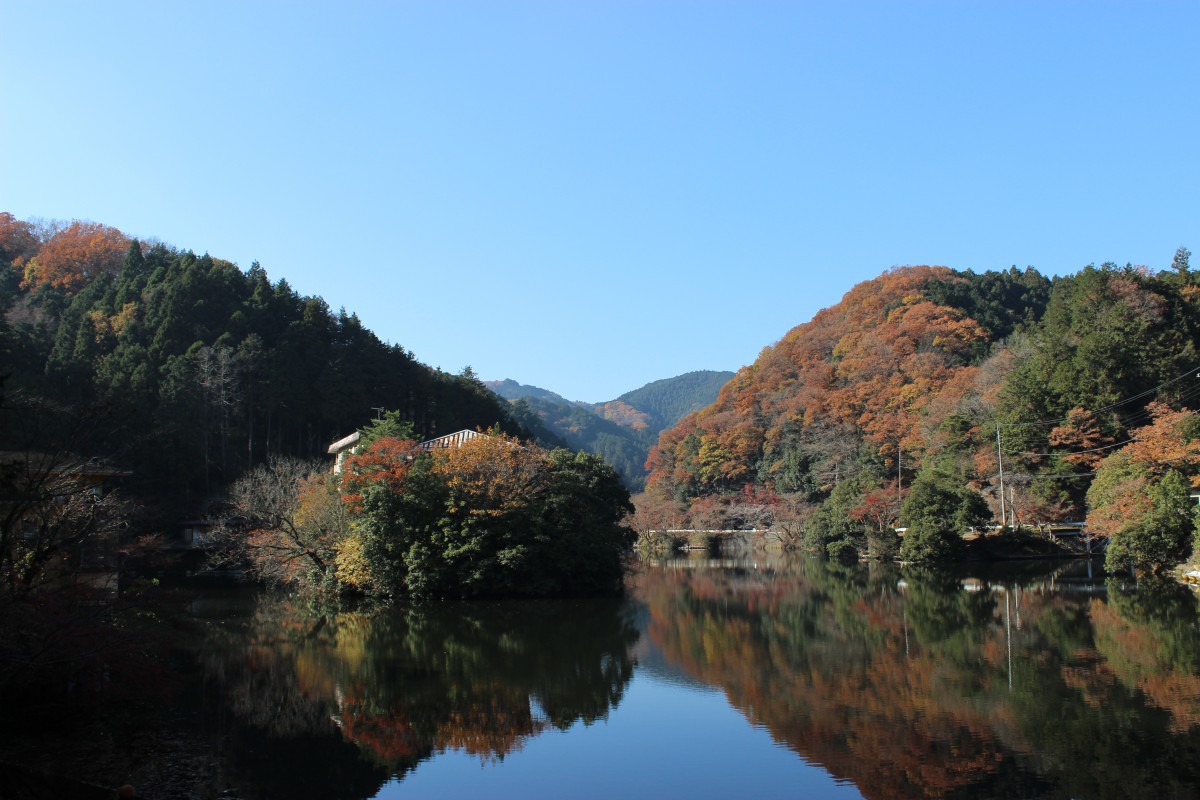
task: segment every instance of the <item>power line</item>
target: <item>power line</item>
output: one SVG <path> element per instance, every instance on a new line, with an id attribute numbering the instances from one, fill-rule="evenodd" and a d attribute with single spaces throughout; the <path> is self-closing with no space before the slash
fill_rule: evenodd
<path id="1" fill-rule="evenodd" d="M 1009 455 L 1016 455 L 1038 457 L 1069 456 L 1078 455 L 1082 455 L 1099 452 L 1128 444 L 1138 440 L 1133 437 L 1123 441 L 1109 444 L 1094 448 L 1076 451 L 1064 451 L 1041 453 L 1026 451 L 1015 451 Z"/>
<path id="2" fill-rule="evenodd" d="M 1086 412 L 1093 416 L 1156 393 L 1167 387 L 1184 379 L 1200 370 L 1200 365 L 1186 372 L 1153 388 L 1129 397 L 1093 412 Z M 1029 451 L 1011 451 L 1011 455 L 1042 457 L 1081 455 L 1112 449 L 1137 440 L 1132 437 L 1123 441 L 1078 451 L 1061 451 L 1044 453 Z M 1146 422 L 1153 416 L 1149 408 L 1144 408 L 1134 414 L 1122 420 L 1122 426 L 1129 429 Z M 1054 424 L 1056 425 L 1071 421 L 1071 416 L 1060 419 L 1018 423 L 997 423 L 998 440 L 1001 427 L 1023 427 Z M 1180 403 L 1190 400 L 1200 395 L 1200 384 L 1185 391 L 1177 399 Z"/>
<path id="3" fill-rule="evenodd" d="M 1017 473 L 1009 472 L 1007 476 L 1011 479 L 1015 478 L 1019 479 L 1040 480 L 1071 480 L 1084 477 L 1093 477 L 1098 473 L 1094 472 L 1081 473 L 1059 474 L 1047 474 Z"/>
<path id="4" fill-rule="evenodd" d="M 1135 424 L 1147 421 L 1151 418 L 1152 413 L 1148 407 L 1137 412 L 1124 420 L 1125 427 L 1130 427 Z M 1178 403 L 1185 403 L 1197 397 L 1200 393 L 1200 384 L 1179 395 L 1176 399 Z"/>
<path id="5" fill-rule="evenodd" d="M 1191 376 L 1200 377 L 1200 364 L 1184 373 L 1157 386 L 1121 400 L 1091 412 L 1094 416 L 1151 395 L 1155 394 L 1165 388 Z M 1070 421 L 1070 416 L 1051 420 L 1042 420 L 1025 422 L 999 423 L 1002 427 L 1023 427 L 1057 425 Z"/>
<path id="6" fill-rule="evenodd" d="M 1061 419 L 1019 423 L 996 423 L 997 449 L 1000 487 L 999 494 L 1001 509 L 1002 524 L 1006 524 L 1005 503 L 1005 486 L 1001 432 L 1002 427 L 1024 427 L 1058 425 L 1072 420 L 1070 416 Z M 1131 402 L 1156 394 L 1166 388 L 1192 375 L 1200 379 L 1200 365 L 1154 387 L 1090 413 L 1093 417 Z M 1020 451 L 1013 454 L 1035 457 L 1051 457 L 1060 456 L 1064 458 L 1109 450 L 1137 441 L 1135 436 L 1123 441 L 1075 452 L 1039 453 Z M 1095 477 L 1096 472 L 1061 475 L 1022 475 L 1031 480 L 1074 480 L 1080 478 Z M 1144 408 L 1121 423 L 1127 429 L 1133 427 L 1135 420 L 1146 421 L 1152 416 L 1150 409 Z M 1191 399 L 1200 393 L 1200 386 L 1194 386 L 1182 393 L 1178 399 L 1180 403 Z M 1193 415 L 1199 412 L 1191 411 Z"/>
<path id="7" fill-rule="evenodd" d="M 1138 437 L 1131 437 L 1125 440 L 1089 449 L 1074 451 L 1061 451 L 1044 453 L 1040 453 L 1028 451 L 1014 451 L 1009 455 L 1016 455 L 1038 457 L 1045 457 L 1083 455 L 1111 449 L 1135 442 L 1140 441 Z M 1190 416 L 1200 413 L 1200 411 L 1188 410 L 1187 415 Z"/>

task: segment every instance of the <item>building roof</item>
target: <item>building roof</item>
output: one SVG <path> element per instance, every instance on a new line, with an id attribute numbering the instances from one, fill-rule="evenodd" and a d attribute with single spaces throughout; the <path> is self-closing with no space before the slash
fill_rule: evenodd
<path id="1" fill-rule="evenodd" d="M 423 450 L 428 451 L 447 448 L 458 447 L 468 440 L 485 435 L 475 430 L 464 429 L 457 432 L 422 442 L 419 445 Z"/>
<path id="2" fill-rule="evenodd" d="M 457 432 L 421 442 L 418 447 L 427 452 L 440 449 L 457 448 L 470 439 L 487 435 L 475 430 L 465 429 Z M 335 473 L 340 471 L 341 461 L 345 453 L 355 447 L 361 441 L 361 433 L 357 431 L 332 443 L 327 450 L 327 454 L 339 456 L 334 468 Z"/>
<path id="3" fill-rule="evenodd" d="M 332 455 L 353 447 L 361 440 L 361 434 L 358 430 L 355 432 L 332 443 L 327 449 L 327 453 Z"/>

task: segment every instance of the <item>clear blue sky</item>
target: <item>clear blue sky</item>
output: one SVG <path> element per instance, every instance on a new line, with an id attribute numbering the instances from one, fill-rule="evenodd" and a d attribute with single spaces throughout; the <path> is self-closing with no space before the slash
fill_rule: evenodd
<path id="1" fill-rule="evenodd" d="M 0 208 L 21 217 L 88 219 L 267 271 L 358 315 L 384 339 L 404 345 L 429 365 L 544 386 L 572 399 L 602 401 L 656 379 L 698 369 L 735 369 L 856 284 L 894 265 L 930 263 L 978 270 L 1030 265 L 1057 275 L 1103 260 L 1165 268 L 1180 244 L 1200 252 L 1200 2 L 746 2 L 574 0 L 452 2 L 77 2 L 0 0 Z"/>

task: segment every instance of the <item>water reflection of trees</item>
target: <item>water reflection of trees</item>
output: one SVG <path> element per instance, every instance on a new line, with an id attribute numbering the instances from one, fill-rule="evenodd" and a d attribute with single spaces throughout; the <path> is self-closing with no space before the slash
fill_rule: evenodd
<path id="1" fill-rule="evenodd" d="M 603 600 L 569 603 L 513 603 L 475 604 L 423 611 L 384 609 L 374 613 L 334 611 L 305 607 L 292 598 L 262 599 L 244 626 L 220 626 L 205 647 L 205 667 L 237 720 L 249 727 L 257 748 L 271 747 L 285 763 L 293 763 L 287 754 L 295 741 L 324 737 L 333 755 L 350 742 L 361 774 L 373 776 L 362 796 L 370 796 L 389 775 L 402 775 L 436 752 L 458 749 L 486 760 L 500 760 L 543 731 L 602 719 L 621 699 L 634 670 L 631 652 L 638 636 L 629 609 L 621 601 Z M 327 765 L 310 757 L 284 778 L 291 791 L 317 795 L 328 780 L 296 781 L 297 773 Z M 274 785 L 263 796 L 276 793 L 283 787 Z"/>
<path id="2" fill-rule="evenodd" d="M 779 742 L 854 783 L 869 797 L 1028 796 L 1074 797 L 1193 796 L 1200 787 L 1200 688 L 1196 601 L 1189 593 L 1110 589 L 1108 601 L 991 579 L 964 583 L 962 576 L 928 570 L 860 569 L 802 560 L 773 570 L 648 569 L 639 577 L 638 591 L 650 607 L 650 640 L 691 677 L 720 687 L 752 722 L 765 726 Z"/>

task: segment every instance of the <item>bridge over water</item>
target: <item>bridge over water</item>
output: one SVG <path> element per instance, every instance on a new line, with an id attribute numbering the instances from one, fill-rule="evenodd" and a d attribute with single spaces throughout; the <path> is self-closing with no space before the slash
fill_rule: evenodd
<path id="1" fill-rule="evenodd" d="M 762 529 L 752 528 L 750 529 L 676 529 L 654 530 L 646 531 L 651 535 L 672 537 L 678 540 L 688 540 L 682 548 L 700 550 L 714 547 L 723 540 L 738 536 L 754 536 L 759 537 L 766 536 L 772 533 L 772 529 Z"/>

